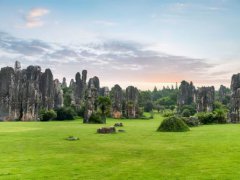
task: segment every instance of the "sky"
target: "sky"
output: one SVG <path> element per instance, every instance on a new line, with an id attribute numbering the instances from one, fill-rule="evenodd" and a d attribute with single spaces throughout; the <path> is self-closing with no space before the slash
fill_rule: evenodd
<path id="1" fill-rule="evenodd" d="M 230 87 L 231 75 L 240 72 L 240 0 L 234 0 L 154 0 L 37 0 L 0 0 L 0 67 L 12 66 L 16 60 L 20 61 L 23 68 L 32 65 L 40 65 L 42 69 L 51 68 L 56 79 L 66 77 L 68 81 L 84 69 L 88 70 L 88 77 L 96 76 L 100 78 L 101 86 L 107 86 L 111 87 L 115 84 L 119 84 L 123 87 L 134 85 L 143 90 L 152 89 L 156 85 L 159 89 L 164 85 L 179 83 L 183 80 L 192 81 L 197 86 L 208 86 L 213 85 L 217 88 L 222 84 Z"/>

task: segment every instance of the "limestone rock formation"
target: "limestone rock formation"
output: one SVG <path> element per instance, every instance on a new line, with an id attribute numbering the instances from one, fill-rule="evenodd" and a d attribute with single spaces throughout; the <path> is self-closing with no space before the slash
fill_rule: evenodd
<path id="1" fill-rule="evenodd" d="M 84 88 L 83 81 L 82 81 L 80 73 L 78 72 L 75 77 L 75 87 L 73 91 L 74 93 L 75 106 L 78 108 L 80 108 L 81 104 L 83 103 L 84 93 Z"/>
<path id="2" fill-rule="evenodd" d="M 75 88 L 75 84 L 74 79 L 71 79 L 69 86 L 69 88 L 74 89 Z"/>
<path id="3" fill-rule="evenodd" d="M 196 91 L 194 86 L 192 82 L 189 83 L 185 81 L 182 81 L 180 87 L 179 86 L 178 101 L 177 99 L 178 106 L 189 105 L 193 103 L 194 103 L 195 99 L 195 91 Z"/>
<path id="4" fill-rule="evenodd" d="M 209 87 L 202 87 L 198 89 L 196 93 L 196 97 L 197 111 L 200 112 L 209 112 L 213 111 L 213 106 L 215 98 L 215 90 L 213 86 Z"/>
<path id="5" fill-rule="evenodd" d="M 58 79 L 55 79 L 54 82 L 54 107 L 55 109 L 63 107 L 63 100 L 64 102 L 63 97 L 63 92 L 61 84 Z"/>
<path id="6" fill-rule="evenodd" d="M 66 78 L 64 76 L 61 86 L 62 90 L 63 89 L 67 87 L 67 85 Z"/>
<path id="7" fill-rule="evenodd" d="M 92 79 L 91 77 L 88 84 L 88 88 L 91 88 L 91 86 L 94 86 L 96 89 L 98 93 L 100 90 L 100 82 L 98 77 L 94 76 Z"/>
<path id="8" fill-rule="evenodd" d="M 53 106 L 49 103 L 53 103 L 53 101 L 48 103 L 48 88 L 46 87 L 48 82 L 48 77 L 46 77 L 46 74 L 43 75 L 39 66 L 30 66 L 26 68 L 28 69 L 24 69 L 16 75 L 15 81 L 14 85 L 16 86 L 20 85 L 19 88 L 19 93 L 16 92 L 16 96 L 20 95 L 20 98 L 17 100 L 13 100 L 13 104 L 14 103 L 20 104 L 19 109 L 16 110 L 16 112 L 20 112 L 20 116 L 11 117 L 9 120 L 18 119 L 25 121 L 33 120 L 37 120 L 38 116 L 38 113 L 41 107 L 42 107 L 46 104 L 50 105 L 51 107 Z M 16 79 L 19 78 L 20 76 L 20 81 Z"/>
<path id="9" fill-rule="evenodd" d="M 111 113 L 113 118 L 120 118 L 122 117 L 123 103 L 124 98 L 122 89 L 118 84 L 114 86 L 111 90 L 111 96 L 110 96 L 112 103 L 112 111 Z"/>
<path id="10" fill-rule="evenodd" d="M 82 79 L 84 86 L 86 86 L 87 80 L 87 70 L 83 70 L 82 73 Z"/>
<path id="11" fill-rule="evenodd" d="M 101 88 L 100 89 L 100 93 L 99 91 L 100 96 L 109 96 L 110 95 L 110 91 L 108 87 L 103 87 Z"/>
<path id="12" fill-rule="evenodd" d="M 218 100 L 222 103 L 226 105 L 228 105 L 230 100 L 230 96 L 231 96 L 229 88 L 228 88 L 225 86 L 221 85 L 219 90 L 218 93 Z"/>
<path id="13" fill-rule="evenodd" d="M 62 95 L 60 90 L 55 88 L 59 88 L 59 83 L 54 84 L 52 73 L 50 69 L 46 69 L 44 73 L 41 72 L 41 68 L 38 66 L 30 66 L 25 69 L 21 70 L 21 64 L 17 61 L 15 64 L 15 68 L 7 67 L 1 69 L 0 74 L 0 120 L 13 120 L 18 119 L 23 121 L 36 120 L 38 119 L 38 113 L 41 108 L 51 109 L 57 106 L 60 107 L 63 100 Z"/>
<path id="14" fill-rule="evenodd" d="M 128 86 L 126 89 L 126 98 L 125 96 L 126 102 L 126 110 L 125 110 L 127 118 L 137 118 L 139 114 L 138 115 L 139 110 L 138 103 L 139 96 L 139 92 L 137 88 L 132 86 Z"/>
<path id="15" fill-rule="evenodd" d="M 97 111 L 97 102 L 99 91 L 99 79 L 96 77 L 92 78 L 91 78 L 88 83 L 88 89 L 86 90 L 85 105 L 84 121 L 83 122 L 85 123 L 89 123 L 89 118 L 90 120 L 91 115 Z"/>
<path id="16" fill-rule="evenodd" d="M 231 100 L 230 107 L 231 105 L 230 112 L 230 116 L 231 122 L 235 123 L 240 122 L 240 72 L 239 74 L 235 74 L 232 76 L 231 85 L 231 92 L 232 90 Z"/>
<path id="17" fill-rule="evenodd" d="M 42 93 L 42 106 L 47 109 L 53 109 L 54 107 L 54 86 L 53 77 L 52 73 L 50 69 L 46 69 L 44 73 L 42 74 L 40 82 L 40 90 Z"/>

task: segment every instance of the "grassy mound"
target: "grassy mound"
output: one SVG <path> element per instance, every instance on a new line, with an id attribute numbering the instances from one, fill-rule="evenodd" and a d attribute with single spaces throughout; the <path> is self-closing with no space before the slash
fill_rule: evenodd
<path id="1" fill-rule="evenodd" d="M 170 116 L 172 117 L 165 118 L 162 122 L 157 130 L 157 131 L 166 132 L 181 132 L 188 131 L 190 130 L 186 123 L 181 119 L 175 116 Z"/>

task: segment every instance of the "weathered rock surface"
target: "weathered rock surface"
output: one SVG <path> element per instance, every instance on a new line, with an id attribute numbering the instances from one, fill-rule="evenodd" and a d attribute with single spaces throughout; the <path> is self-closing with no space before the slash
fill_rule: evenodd
<path id="1" fill-rule="evenodd" d="M 73 90 L 75 103 L 74 103 L 77 108 L 81 108 L 80 107 L 83 102 L 84 94 L 84 85 L 82 80 L 81 77 L 80 73 L 78 72 L 75 77 L 75 86 Z"/>
<path id="2" fill-rule="evenodd" d="M 64 103 L 63 96 L 63 92 L 61 84 L 58 79 L 55 79 L 54 82 L 54 107 L 55 109 L 63 107 L 63 101 Z"/>
<path id="3" fill-rule="evenodd" d="M 46 69 L 44 73 L 41 72 L 41 68 L 38 66 L 30 66 L 25 69 L 21 70 L 21 66 L 19 62 L 15 62 L 15 68 L 7 67 L 1 69 L 0 74 L 0 120 L 13 120 L 18 119 L 23 121 L 36 120 L 38 119 L 38 113 L 41 108 L 50 109 L 54 108 L 56 106 L 60 107 L 63 100 L 61 92 L 59 88 L 59 82 L 54 83 L 52 73 L 50 69 Z"/>
<path id="4" fill-rule="evenodd" d="M 67 88 L 67 84 L 66 79 L 64 76 L 61 86 L 62 89 Z"/>
<path id="5" fill-rule="evenodd" d="M 230 116 L 231 122 L 235 123 L 240 122 L 240 112 L 239 114 L 240 110 L 240 73 L 238 74 L 236 74 L 232 76 L 231 87 L 232 94 L 231 96 L 231 100 L 230 107 L 231 105 L 230 112 Z"/>
<path id="6" fill-rule="evenodd" d="M 189 105 L 193 103 L 194 103 L 195 99 L 195 91 L 196 91 L 194 86 L 192 82 L 189 83 L 185 81 L 182 81 L 180 87 L 179 86 L 178 101 L 178 106 Z"/>
<path id="7" fill-rule="evenodd" d="M 112 111 L 111 113 L 113 118 L 120 118 L 122 117 L 123 103 L 124 98 L 122 89 L 118 84 L 114 86 L 111 90 L 110 96 L 112 103 Z"/>
<path id="8" fill-rule="evenodd" d="M 213 111 L 213 105 L 215 98 L 215 90 L 213 86 L 209 87 L 202 87 L 198 89 L 196 93 L 196 97 L 197 111 L 200 112 L 209 112 Z"/>
<path id="9" fill-rule="evenodd" d="M 116 128 L 114 127 L 103 127 L 98 129 L 97 128 L 97 133 L 104 134 L 116 133 Z"/>
<path id="10" fill-rule="evenodd" d="M 125 96 L 126 102 L 126 107 L 125 111 L 127 118 L 137 118 L 139 114 L 138 115 L 139 110 L 138 103 L 139 96 L 139 92 L 137 88 L 132 86 L 128 86 L 126 89 L 126 98 Z"/>
<path id="11" fill-rule="evenodd" d="M 96 77 L 92 78 L 91 78 L 88 83 L 88 89 L 86 90 L 85 105 L 84 121 L 83 122 L 85 123 L 89 123 L 89 118 L 90 120 L 91 115 L 97 111 L 97 101 L 99 93 L 99 79 Z"/>
<path id="12" fill-rule="evenodd" d="M 108 87 L 103 87 L 101 88 L 100 89 L 100 93 L 99 91 L 100 96 L 109 96 L 110 95 L 110 91 Z"/>

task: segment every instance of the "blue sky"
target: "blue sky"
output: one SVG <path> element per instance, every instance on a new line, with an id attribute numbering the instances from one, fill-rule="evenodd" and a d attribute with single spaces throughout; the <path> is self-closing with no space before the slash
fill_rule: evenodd
<path id="1" fill-rule="evenodd" d="M 240 71 L 240 32 L 240 1 L 234 0 L 203 0 L 199 1 L 161 0 L 70 0 L 63 1 L 51 0 L 34 1 L 30 0 L 20 1 L 10 1 L 0 0 L 0 66 L 10 65 L 16 60 L 20 60 L 24 67 L 30 64 L 38 64 L 45 68 L 49 66 L 53 69 L 55 76 L 60 79 L 65 75 L 69 80 L 78 71 L 88 68 L 89 76 L 96 75 L 100 77 L 102 84 L 112 86 L 116 82 L 125 86 L 132 84 L 144 89 L 152 89 L 153 85 L 161 86 L 162 84 L 179 82 L 183 79 L 194 81 L 198 85 L 217 85 L 224 84 L 229 86 L 231 75 Z"/>

